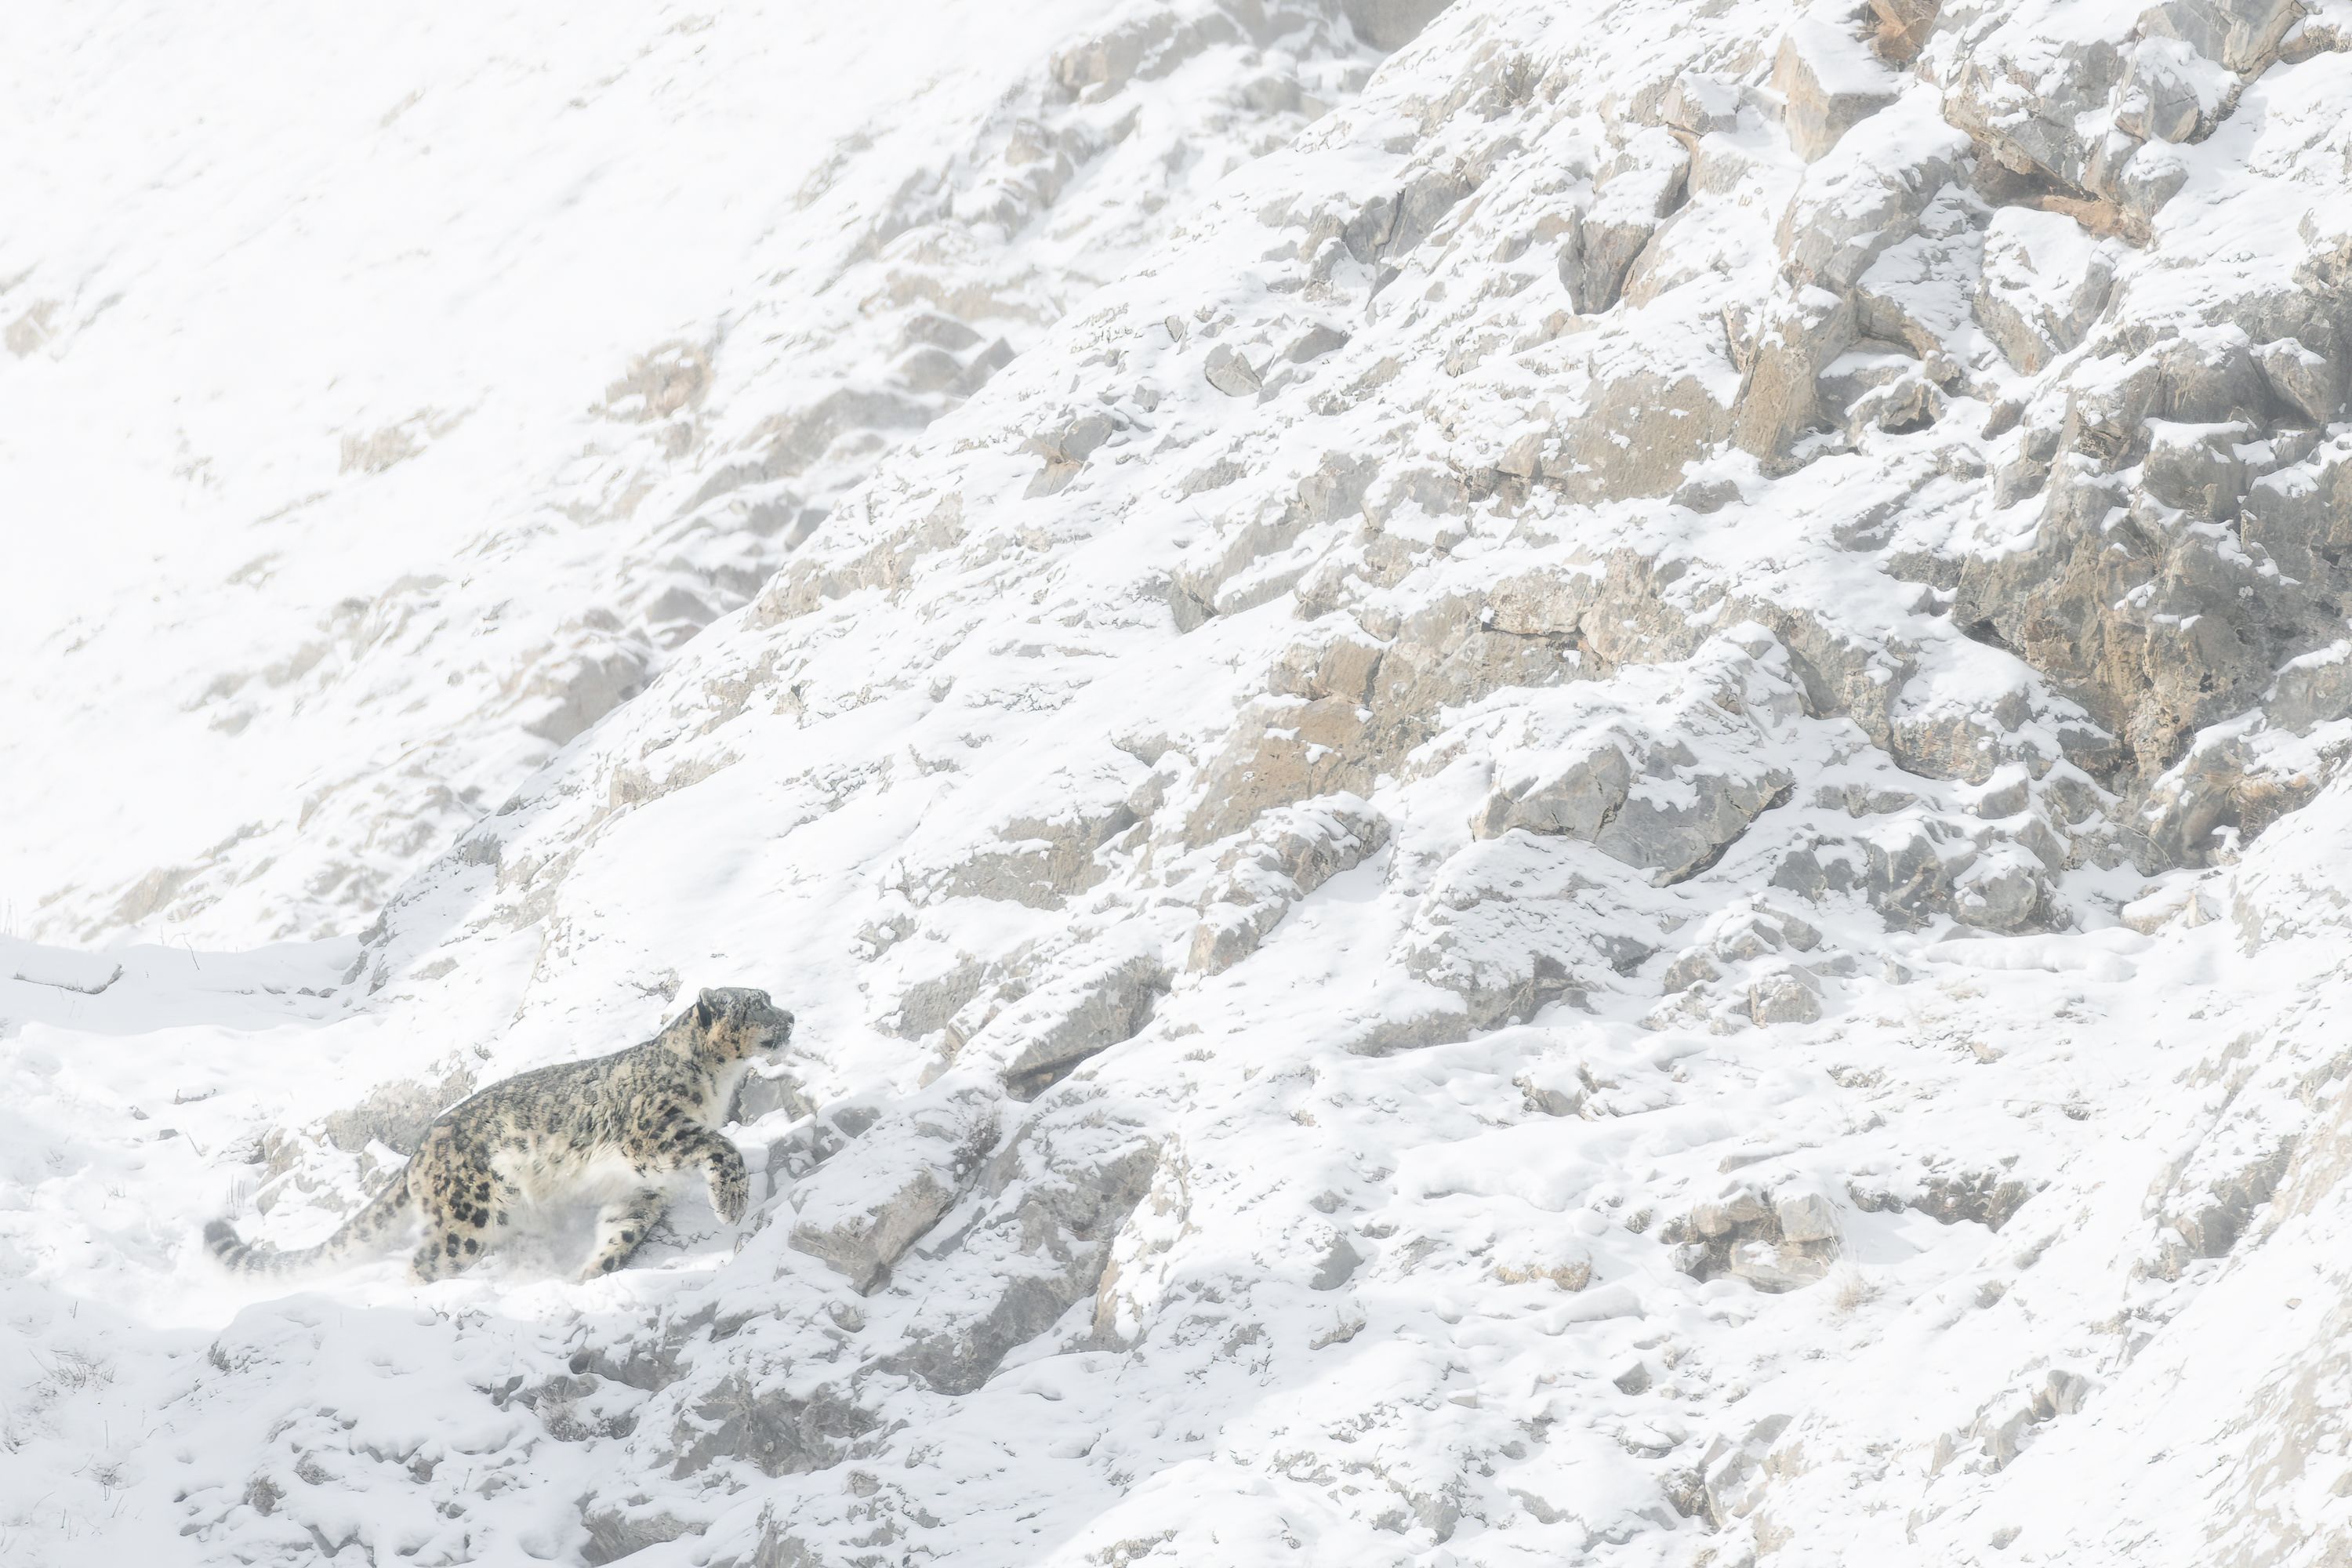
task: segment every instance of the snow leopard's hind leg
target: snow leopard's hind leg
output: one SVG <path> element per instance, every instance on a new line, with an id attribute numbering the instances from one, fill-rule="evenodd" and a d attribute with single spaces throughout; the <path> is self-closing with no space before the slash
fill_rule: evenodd
<path id="1" fill-rule="evenodd" d="M 659 1221 L 668 1206 L 666 1195 L 651 1187 L 604 1205 L 598 1215 L 595 1246 L 580 1278 L 590 1280 L 620 1268 L 645 1241 L 652 1226 Z"/>
<path id="2" fill-rule="evenodd" d="M 459 1273 L 478 1260 L 499 1228 L 509 1224 L 515 1189 L 492 1168 L 488 1147 L 442 1124 L 431 1129 L 410 1166 L 412 1188 L 424 1217 L 425 1233 L 411 1261 L 411 1276 L 421 1284 Z"/>

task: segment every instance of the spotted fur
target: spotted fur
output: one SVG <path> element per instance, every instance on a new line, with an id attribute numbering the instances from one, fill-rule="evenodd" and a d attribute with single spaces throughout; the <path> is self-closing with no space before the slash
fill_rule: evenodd
<path id="1" fill-rule="evenodd" d="M 748 1173 L 740 1153 L 718 1130 L 755 1056 L 783 1046 L 793 1021 L 761 990 L 705 989 L 695 1005 L 644 1044 L 604 1057 L 536 1069 L 499 1082 L 444 1112 L 429 1126 L 408 1164 L 328 1241 L 287 1253 L 243 1242 L 225 1219 L 205 1226 L 207 1247 L 226 1266 L 242 1272 L 289 1275 L 328 1267 L 362 1250 L 380 1249 L 391 1234 L 422 1220 L 424 1234 L 412 1260 L 412 1277 L 424 1282 L 457 1273 L 477 1261 L 524 1206 L 598 1204 L 596 1243 L 583 1279 L 620 1268 L 666 1211 L 675 1177 L 699 1168 L 706 1175 L 714 1209 L 729 1223 L 740 1218 L 749 1200 Z"/>

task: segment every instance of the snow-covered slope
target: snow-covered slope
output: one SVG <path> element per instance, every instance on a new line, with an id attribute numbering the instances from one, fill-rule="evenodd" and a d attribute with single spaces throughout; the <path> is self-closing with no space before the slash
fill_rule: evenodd
<path id="1" fill-rule="evenodd" d="M 88 942 L 152 928 L 228 941 L 357 931 L 407 876 L 658 668 L 673 647 L 745 599 L 877 457 L 969 394 L 1088 289 L 1131 267 L 1211 184 L 1359 88 L 1377 57 L 1334 5 L 1231 16 L 1206 5 L 1062 4 L 1016 9 L 803 4 L 648 14 L 643 7 L 444 6 L 351 26 L 285 5 L 191 19 L 167 8 L 30 13 L 5 20 L 11 219 L 0 242 L 0 457 L 18 550 L 4 651 L 15 672 L 0 736 L 0 814 L 55 828 L 9 837 L 0 871 L 19 929 Z"/>
<path id="2" fill-rule="evenodd" d="M 486 357 L 481 407 L 382 469 L 363 438 L 271 584 L 218 585 L 194 564 L 267 485 L 152 570 L 203 621 L 200 702 L 157 677 L 154 614 L 43 624 L 28 717 L 145 702 L 156 759 L 80 788 L 26 758 L 108 754 L 12 735 L 13 876 L 62 888 L 0 952 L 4 1148 L 1 1548 L 44 1561 L 637 1561 L 658 1563 L 2334 1563 L 2350 1553 L 2344 984 L 2352 447 L 2352 12 L 2246 0 L 1836 7 L 1455 3 L 1427 26 L 1410 5 L 1029 15 L 886 73 L 694 284 L 666 277 L 542 398 Z M 390 1258 L 281 1298 L 221 1279 L 191 1242 L 220 1209 L 289 1245 L 328 1230 L 403 1155 L 423 1112 L 512 1071 L 629 1044 L 702 984 L 764 985 L 801 1017 L 785 1071 L 748 1089 L 736 1135 L 761 1177 L 740 1226 L 689 1201 L 630 1270 L 572 1285 L 560 1237 L 422 1289 Z M 272 684 L 233 643 L 341 574 L 461 541 L 472 575 L 380 586 L 390 626 Z M 776 44 L 802 14 L 653 48 L 631 114 L 686 116 L 630 153 L 662 169 L 711 141 L 755 38 L 827 81 L 831 55 Z M 76 327 L 5 383 L 35 429 L 120 380 L 100 283 Z M 492 243 L 428 258 L 525 357 L 538 297 Z M 497 503 L 431 546 L 412 513 L 478 476 Z M 665 242 L 612 205 L 567 219 L 635 264 Z M 191 850 L 268 787 L 320 800 Z M 134 928 L 168 941 L 96 952 L 60 941 Z M 519 89 L 488 78 L 468 112 L 513 118 Z M 514 218 L 551 268 L 581 242 Z M 568 188 L 520 152 L 481 164 Z M 102 550 L 115 594 L 159 591 Z M 871 52 L 846 11 L 825 47 Z M 220 439 L 259 475 L 268 441 Z"/>

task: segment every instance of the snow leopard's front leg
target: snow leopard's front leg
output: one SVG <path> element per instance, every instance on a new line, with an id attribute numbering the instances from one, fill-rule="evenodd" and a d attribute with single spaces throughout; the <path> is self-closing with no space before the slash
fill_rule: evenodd
<path id="1" fill-rule="evenodd" d="M 713 1207 L 722 1220 L 730 1225 L 741 1220 L 749 1203 L 749 1173 L 743 1156 L 731 1141 L 703 1129 L 701 1156 L 707 1167 L 709 1190 Z"/>
<path id="2" fill-rule="evenodd" d="M 643 1170 L 677 1171 L 699 1163 L 706 1168 L 712 1206 L 722 1220 L 731 1224 L 740 1219 L 749 1204 L 749 1172 L 742 1156 L 731 1142 L 709 1129 L 682 1101 L 665 1097 L 655 1100 L 632 1118 L 627 1139 L 629 1157 Z"/>

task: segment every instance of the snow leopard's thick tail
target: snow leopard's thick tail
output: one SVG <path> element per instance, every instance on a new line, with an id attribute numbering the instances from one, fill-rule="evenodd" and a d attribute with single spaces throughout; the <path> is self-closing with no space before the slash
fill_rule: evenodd
<path id="1" fill-rule="evenodd" d="M 408 1168 L 404 1168 L 360 1211 L 323 1242 L 307 1248 L 287 1252 L 244 1242 L 226 1219 L 208 1222 L 203 1234 L 208 1249 L 226 1267 L 240 1273 L 278 1275 L 297 1274 L 333 1265 L 352 1253 L 381 1245 L 387 1232 L 408 1217 L 414 1206 Z"/>

